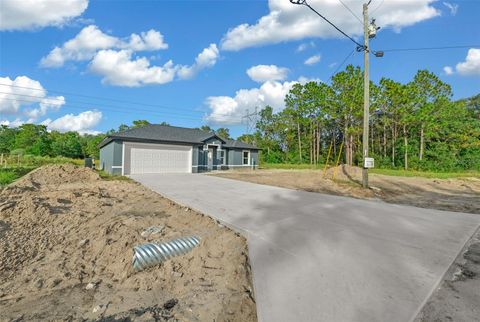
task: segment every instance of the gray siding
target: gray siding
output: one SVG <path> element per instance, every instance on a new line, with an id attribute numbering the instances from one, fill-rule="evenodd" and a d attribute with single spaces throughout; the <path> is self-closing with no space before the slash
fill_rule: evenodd
<path id="1" fill-rule="evenodd" d="M 108 173 L 121 175 L 122 169 L 121 171 L 122 161 L 122 155 L 123 151 L 122 142 L 117 141 L 113 141 L 100 149 L 100 168 Z"/>
<path id="2" fill-rule="evenodd" d="M 258 167 L 259 162 L 258 159 L 258 151 L 256 150 L 240 149 L 229 149 L 228 151 L 227 165 L 232 168 L 247 167 L 249 166 L 243 165 L 243 151 L 250 151 L 250 167 L 254 167 L 252 166 Z"/>

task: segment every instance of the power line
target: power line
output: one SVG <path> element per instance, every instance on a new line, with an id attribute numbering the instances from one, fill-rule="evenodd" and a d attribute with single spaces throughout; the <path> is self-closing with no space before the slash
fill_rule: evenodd
<path id="1" fill-rule="evenodd" d="M 332 74 L 329 79 L 331 79 L 340 69 L 353 54 L 354 54 L 355 50 L 352 50 L 345 58 L 342 62 L 336 69 Z"/>
<path id="2" fill-rule="evenodd" d="M 98 105 L 102 105 L 98 108 L 105 108 L 103 107 L 118 109 L 122 110 L 123 109 L 127 109 L 130 114 L 133 110 L 135 111 L 149 113 L 149 112 L 158 113 L 155 111 L 144 109 L 137 109 L 139 108 L 132 109 L 131 107 L 111 105 L 106 105 L 102 103 L 95 103 L 82 101 L 71 101 L 70 99 L 68 103 L 61 99 L 53 97 L 40 97 L 32 95 L 13 93 L 4 92 L 0 91 L 0 94 L 13 95 L 24 97 L 40 99 L 45 99 L 52 103 L 52 101 L 66 104 L 68 106 L 73 102 L 73 104 L 79 104 Z M 183 116 L 183 113 L 168 112 L 168 114 L 173 116 L 176 115 Z M 31 101 L 34 103 L 40 103 L 42 102 L 36 101 Z M 83 108 L 92 108 L 92 106 L 86 106 Z M 191 111 L 197 113 L 202 113 L 199 111 Z"/>
<path id="3" fill-rule="evenodd" d="M 317 11 L 311 6 L 308 4 L 306 0 L 290 0 L 291 3 L 299 5 L 304 5 L 314 12 L 320 17 L 328 23 L 338 31 L 353 42 L 360 48 L 363 50 L 365 49 L 363 45 L 359 43 L 350 36 L 343 31 L 333 23 Z"/>
<path id="4" fill-rule="evenodd" d="M 0 83 L 0 86 L 5 86 L 9 87 L 27 89 L 39 91 L 43 91 L 51 93 L 57 93 L 61 94 L 81 97 L 97 99 L 99 100 L 119 102 L 129 104 L 145 106 L 153 107 L 163 109 L 171 109 L 174 107 L 165 106 L 163 105 L 151 104 L 126 100 L 122 100 L 111 98 L 95 96 L 81 94 L 56 90 L 48 89 L 44 88 L 40 88 L 21 86 L 8 84 L 4 84 Z M 177 110 L 192 111 L 191 109 L 183 108 L 174 108 Z"/>
<path id="5" fill-rule="evenodd" d="M 10 98 L 4 97 L 1 99 L 6 100 L 18 102 L 33 103 L 38 103 L 38 101 L 29 100 L 16 98 Z M 86 111 L 84 110 L 88 108 L 84 106 L 68 105 L 62 108 L 69 109 L 74 109 L 81 110 Z M 129 114 L 133 113 L 130 111 L 122 110 L 105 108 L 101 108 L 101 110 L 111 111 L 116 112 Z M 175 116 L 176 118 L 190 120 L 194 120 L 198 121 L 200 119 L 198 118 L 192 118 L 186 117 L 182 115 L 183 116 Z M 146 114 L 150 114 L 163 117 L 167 117 L 170 115 L 167 115 L 151 111 Z"/>
<path id="6" fill-rule="evenodd" d="M 428 47 L 408 48 L 401 48 L 387 49 L 381 50 L 384 52 L 393 52 L 410 51 L 414 51 L 433 50 L 441 50 L 452 49 L 469 48 L 480 47 L 480 45 L 461 45 L 457 46 L 450 46 L 432 47 Z"/>
<path id="7" fill-rule="evenodd" d="M 384 0 L 382 0 L 378 6 L 371 12 L 371 14 L 372 16 L 374 12 L 375 13 L 384 3 Z"/>
<path id="8" fill-rule="evenodd" d="M 338 1 L 354 16 L 359 22 L 363 27 L 363 23 L 359 17 L 341 0 Z"/>

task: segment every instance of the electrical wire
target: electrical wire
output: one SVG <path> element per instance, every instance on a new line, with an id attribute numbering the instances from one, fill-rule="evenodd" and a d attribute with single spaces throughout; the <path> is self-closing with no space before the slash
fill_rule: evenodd
<path id="1" fill-rule="evenodd" d="M 329 78 L 330 79 L 338 72 L 347 61 L 355 52 L 355 50 L 352 50 L 345 58 L 341 63 L 335 70 L 331 75 Z"/>
<path id="2" fill-rule="evenodd" d="M 101 105 L 101 108 L 107 107 L 108 108 L 112 108 L 121 110 L 124 109 L 128 110 L 130 114 L 132 111 L 131 107 L 111 105 L 106 105 L 102 103 L 100 104 L 98 103 L 70 100 L 67 104 L 64 100 L 53 97 L 40 97 L 32 95 L 13 93 L 4 92 L 0 91 L 0 94 L 13 95 L 31 98 L 41 99 L 45 99 L 51 102 L 56 102 L 68 105 L 72 104 L 70 103 L 77 104 L 100 105 Z M 158 113 L 155 111 L 144 109 L 135 108 L 134 111 L 143 112 L 147 112 L 145 113 L 151 112 Z M 177 113 L 173 112 L 168 112 L 168 114 L 173 116 L 176 115 L 183 116 L 183 113 Z M 190 111 L 196 113 L 201 113 L 203 112 L 197 111 Z M 83 108 L 91 108 L 90 106 L 86 106 Z M 38 102 L 37 100 L 33 102 Z"/>
<path id="3" fill-rule="evenodd" d="M 33 103 L 38 103 L 38 101 L 15 98 L 12 98 L 2 97 L 2 100 L 6 100 L 18 102 Z M 121 113 L 131 114 L 133 112 L 130 111 L 122 110 L 107 108 L 101 108 L 97 109 L 94 110 L 98 110 L 101 111 L 103 110 L 116 112 Z M 81 110 L 86 111 L 84 110 L 88 108 L 84 106 L 78 106 L 69 104 L 61 108 L 66 109 L 74 109 Z M 192 118 L 186 117 L 182 115 L 178 115 L 180 116 L 175 116 L 175 118 L 182 119 L 190 120 L 194 120 L 198 121 L 200 119 L 198 118 Z M 163 117 L 168 117 L 169 115 L 158 113 L 151 111 L 145 113 Z"/>
<path id="4" fill-rule="evenodd" d="M 294 4 L 304 5 L 314 12 L 320 17 L 328 23 L 338 31 L 353 42 L 354 43 L 360 48 L 363 50 L 364 49 L 365 49 L 364 45 L 363 45 L 359 43 L 354 39 L 343 31 L 333 23 L 317 11 L 304 0 L 304 1 L 296 3 Z"/>
<path id="5" fill-rule="evenodd" d="M 7 84 L 0 83 L 0 86 L 5 86 L 9 87 L 27 89 L 45 92 L 62 94 L 67 95 L 81 97 L 90 98 L 100 100 L 108 101 L 117 102 L 135 105 L 146 106 L 153 107 L 161 109 L 170 109 L 181 110 L 190 112 L 193 110 L 186 108 L 175 108 L 167 106 L 161 105 L 144 103 L 125 100 L 95 96 L 81 94 L 50 89 L 30 87 Z M 96 102 L 91 104 L 97 104 Z"/>
<path id="6" fill-rule="evenodd" d="M 355 17 L 359 22 L 363 27 L 363 23 L 361 19 L 341 0 L 337 0 Z"/>
<path id="7" fill-rule="evenodd" d="M 385 0 L 381 0 L 381 3 L 373 10 L 372 11 L 370 14 L 372 15 L 383 5 Z"/>
<path id="8" fill-rule="evenodd" d="M 480 49 L 480 45 L 461 45 L 457 46 L 452 46 L 432 47 L 428 47 L 408 48 L 403 48 L 385 49 L 380 51 L 387 52 L 393 52 L 410 51 L 414 51 L 433 50 L 440 50 L 451 49 L 470 48 L 479 47 Z"/>

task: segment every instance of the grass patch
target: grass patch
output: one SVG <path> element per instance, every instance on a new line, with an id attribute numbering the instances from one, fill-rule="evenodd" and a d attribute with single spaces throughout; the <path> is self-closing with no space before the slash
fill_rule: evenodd
<path id="1" fill-rule="evenodd" d="M 415 177 L 433 178 L 438 179 L 461 178 L 470 178 L 468 177 L 480 178 L 480 172 L 476 171 L 447 172 L 418 171 L 414 170 L 390 169 L 370 169 L 369 172 L 374 174 L 378 174 L 392 176 Z"/>
<path id="2" fill-rule="evenodd" d="M 119 175 L 113 175 L 106 172 L 102 170 L 96 170 L 100 177 L 104 180 L 112 181 L 115 180 L 127 181 L 131 181 L 131 179 L 125 176 Z"/>
<path id="3" fill-rule="evenodd" d="M 297 164 L 277 163 L 261 163 L 260 165 L 260 169 L 290 169 L 294 170 L 296 169 L 300 170 L 305 169 L 323 169 L 324 165 L 322 164 L 313 165 L 311 164 Z"/>
<path id="4" fill-rule="evenodd" d="M 6 186 L 7 185 L 11 183 L 21 177 L 33 170 L 36 167 L 17 167 L 13 168 L 1 168 L 0 171 L 0 187 Z"/>
<path id="5" fill-rule="evenodd" d="M 375 168 L 369 170 L 369 173 L 376 174 L 391 176 L 416 177 L 420 177 L 438 179 L 461 178 L 480 178 L 480 171 L 468 171 L 446 172 L 423 171 L 411 170 L 406 171 L 402 169 L 387 169 Z M 273 163 L 261 163 L 260 169 L 273 169 L 296 170 L 324 170 L 324 164 L 319 164 L 315 165 L 309 164 L 291 164 L 281 163 L 277 164 Z M 330 164 L 328 168 L 332 167 Z"/>

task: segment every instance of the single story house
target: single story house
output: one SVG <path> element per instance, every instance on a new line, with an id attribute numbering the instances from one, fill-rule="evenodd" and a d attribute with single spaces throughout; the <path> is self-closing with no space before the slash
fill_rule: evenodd
<path id="1" fill-rule="evenodd" d="M 100 168 L 109 173 L 125 175 L 147 173 L 193 173 L 205 171 L 236 168 L 258 168 L 258 153 L 260 149 L 253 145 L 235 140 L 228 140 L 220 137 L 214 133 L 197 129 L 151 124 L 108 135 L 99 145 L 100 151 Z"/>

